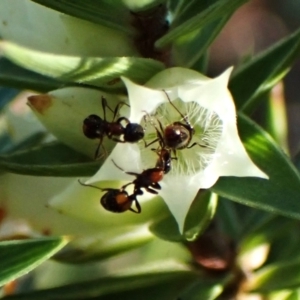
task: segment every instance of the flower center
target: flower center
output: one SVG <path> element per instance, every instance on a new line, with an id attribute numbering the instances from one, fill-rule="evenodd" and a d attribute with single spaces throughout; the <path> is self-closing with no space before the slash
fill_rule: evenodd
<path id="1" fill-rule="evenodd" d="M 164 103 L 159 106 L 154 114 L 146 118 L 147 122 L 143 126 L 147 127 L 145 138 L 146 144 L 152 144 L 144 149 L 144 144 L 140 143 L 143 166 L 146 168 L 154 167 L 156 162 L 159 158 L 157 152 L 153 151 L 158 149 L 162 146 L 168 149 L 173 149 L 171 152 L 172 157 L 171 172 L 174 172 L 189 175 L 204 169 L 208 166 L 213 159 L 217 146 L 222 134 L 223 129 L 223 125 L 221 120 L 217 114 L 204 108 L 195 102 L 184 102 L 178 99 L 172 102 L 173 106 L 168 102 Z M 150 143 L 157 139 L 159 140 L 154 143 Z"/>

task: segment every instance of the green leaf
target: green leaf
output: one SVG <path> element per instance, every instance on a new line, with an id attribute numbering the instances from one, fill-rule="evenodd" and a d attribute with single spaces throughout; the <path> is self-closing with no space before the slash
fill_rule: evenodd
<path id="1" fill-rule="evenodd" d="M 140 247 L 153 240 L 154 236 L 148 231 L 148 225 L 144 226 L 140 225 L 138 226 L 130 226 L 114 227 L 110 230 L 104 231 L 99 234 L 78 238 L 68 247 L 66 247 L 54 257 L 57 260 L 67 263 L 81 263 L 104 260 L 139 247 Z"/>
<path id="2" fill-rule="evenodd" d="M 57 299 L 63 300 L 68 298 L 73 300 L 80 299 L 137 299 L 173 299 L 192 281 L 196 279 L 196 275 L 187 266 L 176 263 L 170 263 L 165 260 L 149 265 L 145 265 L 135 271 L 132 267 L 130 272 L 117 273 L 113 276 L 103 277 L 92 281 L 67 285 L 60 287 L 42 290 L 29 293 L 5 297 L 2 299 L 27 299 L 34 300 Z M 164 293 L 170 294 L 168 297 L 163 297 Z"/>
<path id="3" fill-rule="evenodd" d="M 246 252 L 258 246 L 266 243 L 270 243 L 274 240 L 289 233 L 291 229 L 295 226 L 295 221 L 290 219 L 279 216 L 273 216 L 273 217 L 260 226 L 261 227 L 256 228 L 243 239 L 240 243 L 240 253 Z"/>
<path id="4" fill-rule="evenodd" d="M 65 246 L 68 242 L 68 238 L 62 237 L 60 238 L 44 238 L 33 240 L 7 241 L 0 243 L 0 259 L 1 263 L 0 274 L 0 285 L 4 285 L 4 284 L 21 276 L 27 273 L 32 270 L 43 262 L 51 257 L 55 253 Z"/>
<path id="5" fill-rule="evenodd" d="M 299 233 L 298 227 L 299 225 L 298 221 L 293 220 L 293 223 L 289 226 L 285 226 L 285 231 L 281 229 L 281 235 L 279 235 L 272 241 L 270 250 L 266 264 L 276 263 L 285 261 L 285 262 L 289 261 L 291 257 L 294 259 L 300 258 L 298 239 Z"/>
<path id="6" fill-rule="evenodd" d="M 176 10 L 173 14 L 174 15 L 174 19 L 172 22 L 172 27 L 175 27 L 187 21 L 199 13 L 201 13 L 212 5 L 218 2 L 219 0 L 202 1 L 196 0 L 191 0 L 189 1 L 181 1 L 180 5 L 178 6 Z"/>
<path id="7" fill-rule="evenodd" d="M 13 153 L 14 154 L 4 155 L 0 155 L 0 167 L 6 171 L 25 175 L 38 176 L 56 176 L 79 177 L 90 176 L 96 172 L 99 169 L 100 161 L 94 161 L 87 157 L 58 142 L 54 142 L 52 143 L 46 144 L 29 149 Z"/>
<path id="8" fill-rule="evenodd" d="M 241 219 L 235 207 L 236 203 L 220 197 L 216 214 L 216 218 L 218 223 L 222 229 L 222 232 L 226 233 L 227 235 L 236 240 L 238 240 L 238 237 L 241 230 L 242 224 Z"/>
<path id="9" fill-rule="evenodd" d="M 112 89 L 119 90 L 124 87 L 123 83 L 120 79 L 120 76 L 125 76 L 138 83 L 144 83 L 150 78 L 158 72 L 164 69 L 164 65 L 157 61 L 151 59 L 131 57 L 81 57 L 57 55 L 49 53 L 45 53 L 33 50 L 5 41 L 0 43 L 0 49 L 3 50 L 3 55 L 10 59 L 18 65 L 27 69 L 55 78 L 64 82 L 77 82 L 112 90 Z"/>
<path id="10" fill-rule="evenodd" d="M 240 177 L 221 177 L 211 189 L 214 192 L 224 197 L 237 202 L 257 208 L 290 217 L 300 219 L 300 204 L 299 200 L 300 192 L 300 179 L 299 174 L 288 158 L 267 133 L 251 120 L 244 116 L 240 115 L 238 119 L 238 125 L 240 136 L 248 153 L 255 164 L 270 177 L 269 180 L 259 178 L 251 177 L 244 178 Z"/>
<path id="11" fill-rule="evenodd" d="M 166 34 L 156 42 L 156 46 L 160 48 L 164 47 L 171 43 L 175 40 L 189 33 L 202 28 L 209 23 L 224 17 L 224 15 L 229 15 L 233 13 L 237 8 L 249 0 L 221 0 L 211 5 L 206 9 L 200 13 L 195 15 L 195 16 L 190 18 L 183 23 L 181 23 L 177 26 L 172 27 L 168 33 Z"/>
<path id="12" fill-rule="evenodd" d="M 152 224 L 150 227 L 151 232 L 160 238 L 165 240 L 174 241 L 192 241 L 196 240 L 207 227 L 214 216 L 216 209 L 218 201 L 217 195 L 209 193 L 204 194 L 200 191 L 193 202 L 189 210 L 188 214 L 186 218 L 183 233 L 182 235 L 179 231 L 178 225 L 177 223 L 172 215 L 168 215 L 168 216 Z"/>
<path id="13" fill-rule="evenodd" d="M 130 26 L 130 11 L 124 5 L 122 1 L 118 0 L 111 1 L 109 0 L 103 0 L 99 1 L 91 0 L 80 1 L 68 0 L 30 0 L 32 1 L 41 4 L 50 8 L 72 16 L 105 26 L 114 29 L 122 31 L 126 33 L 133 34 L 134 30 Z"/>
<path id="14" fill-rule="evenodd" d="M 0 58 L 0 85 L 12 87 L 22 90 L 23 89 L 29 89 L 34 90 L 40 92 L 47 92 L 61 87 L 64 83 L 58 81 L 52 78 L 47 77 L 25 69 L 14 64 L 5 58 Z"/>
<path id="15" fill-rule="evenodd" d="M 258 271 L 249 281 L 246 288 L 252 292 L 257 292 L 266 293 L 278 290 L 287 289 L 292 289 L 300 287 L 300 259 L 294 260 L 283 263 L 278 263 L 270 265 Z"/>
<path id="16" fill-rule="evenodd" d="M 200 279 L 187 289 L 180 295 L 179 299 L 190 300 L 200 300 L 198 299 L 212 300 L 216 299 L 222 292 L 224 288 L 224 283 L 221 279 L 219 280 L 210 280 L 206 279 L 206 280 Z"/>
<path id="17" fill-rule="evenodd" d="M 229 83 L 229 88 L 235 100 L 236 107 L 240 110 L 247 112 L 255 105 L 259 95 L 269 90 L 279 81 L 284 77 L 289 70 L 293 62 L 299 57 L 300 45 L 300 29 L 286 38 L 280 41 L 270 48 L 255 57 L 246 63 L 241 65 L 234 73 Z"/>
<path id="18" fill-rule="evenodd" d="M 191 32 L 176 40 L 173 45 L 173 53 L 176 66 L 191 67 L 196 63 L 205 52 L 228 20 L 231 15 L 229 15 L 210 23 L 206 25 L 201 29 Z"/>
<path id="19" fill-rule="evenodd" d="M 41 144 L 48 134 L 48 133 L 39 131 L 41 132 L 37 132 L 31 135 L 27 138 L 18 143 L 13 143 L 11 140 L 10 143 L 2 147 L 0 147 L 0 155 L 7 155 L 14 154 L 12 153 L 17 151 L 24 150 L 37 146 Z"/>

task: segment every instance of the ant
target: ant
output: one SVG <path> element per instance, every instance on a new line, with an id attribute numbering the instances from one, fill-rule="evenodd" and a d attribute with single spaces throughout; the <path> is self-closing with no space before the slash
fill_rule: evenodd
<path id="1" fill-rule="evenodd" d="M 139 213 L 141 212 L 141 208 L 139 203 L 136 198 L 136 194 L 129 195 L 124 189 L 123 187 L 120 189 L 107 188 L 103 189 L 93 185 L 82 183 L 79 179 L 78 181 L 82 186 L 86 186 L 95 188 L 101 191 L 105 191 L 106 193 L 101 197 L 100 202 L 103 207 L 107 210 L 111 212 L 117 213 L 121 213 L 126 211 L 129 210 L 135 213 Z M 132 203 L 135 202 L 136 210 L 132 208 Z"/>
<path id="2" fill-rule="evenodd" d="M 171 169 L 171 160 L 174 159 L 178 159 L 176 158 L 171 156 L 171 151 L 168 149 L 162 146 L 160 148 L 156 149 L 150 149 L 153 151 L 159 156 L 156 163 L 155 168 L 163 170 L 164 174 L 167 174 Z"/>
<path id="3" fill-rule="evenodd" d="M 159 129 L 155 124 L 151 123 L 155 128 L 157 134 L 157 138 L 148 144 L 145 144 L 146 147 L 158 141 L 160 144 L 161 150 L 167 151 L 172 150 L 175 155 L 174 159 L 176 159 L 176 150 L 195 147 L 193 146 L 198 145 L 201 147 L 207 147 L 198 143 L 194 143 L 190 145 L 192 138 L 195 133 L 194 127 L 190 123 L 188 116 L 183 115 L 178 109 L 172 102 L 169 97 L 169 96 L 165 90 L 163 91 L 166 95 L 169 102 L 182 118 L 184 122 L 178 121 L 174 122 L 170 124 L 163 128 L 162 123 L 157 119 Z M 172 159 L 171 156 L 170 154 L 170 159 Z"/>
<path id="4" fill-rule="evenodd" d="M 159 190 L 162 188 L 161 187 L 158 182 L 162 180 L 165 172 L 164 173 L 164 168 L 158 167 L 150 168 L 143 171 L 142 173 L 128 172 L 125 171 L 120 167 L 112 160 L 112 161 L 117 168 L 129 175 L 130 175 L 136 176 L 136 179 L 129 183 L 121 187 L 123 188 L 120 189 L 124 189 L 128 186 L 132 184 L 134 185 L 134 194 L 132 194 L 136 196 L 139 195 L 143 195 L 143 193 L 142 188 L 143 188 L 148 192 L 153 194 L 157 194 L 159 193 L 155 190 Z"/>
<path id="5" fill-rule="evenodd" d="M 93 114 L 87 117 L 83 122 L 83 132 L 86 137 L 92 139 L 99 138 L 99 143 L 96 149 L 95 154 L 95 159 L 99 158 L 99 150 L 103 140 L 104 136 L 106 136 L 113 141 L 123 143 L 127 142 L 132 143 L 138 142 L 139 140 L 143 139 L 144 135 L 144 128 L 140 124 L 136 123 L 131 123 L 129 119 L 125 117 L 120 117 L 115 121 L 116 116 L 120 109 L 122 105 L 127 105 L 124 101 L 117 104 L 114 110 L 109 107 L 106 99 L 102 96 L 102 104 L 104 119 L 98 116 Z M 106 121 L 106 107 L 113 113 L 113 118 L 111 122 Z M 124 127 L 121 122 L 126 122 L 126 126 Z M 118 138 L 123 134 L 123 139 Z"/>

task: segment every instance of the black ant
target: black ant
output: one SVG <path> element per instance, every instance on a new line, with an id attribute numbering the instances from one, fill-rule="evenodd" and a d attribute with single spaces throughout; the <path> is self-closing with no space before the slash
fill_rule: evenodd
<path id="1" fill-rule="evenodd" d="M 176 158 L 176 150 L 195 147 L 193 146 L 198 145 L 202 147 L 207 147 L 198 143 L 194 143 L 190 145 L 192 138 L 195 133 L 195 131 L 189 120 L 188 116 L 183 115 L 178 109 L 172 102 L 169 97 L 169 96 L 165 90 L 162 90 L 166 95 L 169 102 L 182 118 L 183 122 L 178 121 L 168 125 L 164 129 L 161 122 L 157 119 L 158 124 L 159 126 L 159 130 L 156 125 L 152 123 L 155 128 L 157 134 L 157 138 L 148 144 L 145 144 L 146 147 L 158 141 L 160 144 L 161 149 L 168 150 L 172 150 L 175 154 L 175 160 Z"/>
<path id="2" fill-rule="evenodd" d="M 79 179 L 78 181 L 81 185 L 95 188 L 101 191 L 105 191 L 106 193 L 101 197 L 100 202 L 103 207 L 110 212 L 119 213 L 129 210 L 135 213 L 139 213 L 141 212 L 141 208 L 139 203 L 136 198 L 135 194 L 130 195 L 125 191 L 123 187 L 120 189 L 107 188 L 103 189 L 93 185 L 82 183 Z M 136 210 L 132 208 L 132 203 L 135 202 Z"/>
<path id="3" fill-rule="evenodd" d="M 171 169 L 171 159 L 177 159 L 171 156 L 171 152 L 169 149 L 162 147 L 161 147 L 157 149 L 150 149 L 155 152 L 156 152 L 159 157 L 157 160 L 155 167 L 155 168 L 163 170 L 164 174 L 167 174 Z"/>
<path id="4" fill-rule="evenodd" d="M 124 101 L 117 104 L 114 110 L 109 107 L 106 99 L 102 96 L 102 104 L 104 119 L 98 116 L 93 114 L 87 117 L 83 122 L 83 132 L 85 136 L 91 139 L 99 138 L 99 143 L 95 152 L 95 160 L 99 155 L 99 150 L 103 140 L 104 136 L 106 136 L 110 139 L 117 142 L 123 143 L 127 142 L 132 143 L 138 142 L 139 140 L 143 139 L 144 135 L 144 128 L 140 124 L 136 123 L 131 123 L 129 119 L 125 117 L 121 117 L 114 121 L 122 105 L 127 105 Z M 106 121 L 106 107 L 113 113 L 113 118 L 111 122 Z M 121 122 L 126 122 L 126 126 L 124 127 Z M 123 139 L 117 138 L 123 135 Z"/>
<path id="5" fill-rule="evenodd" d="M 155 190 L 159 190 L 162 188 L 161 187 L 158 182 L 162 180 L 164 176 L 164 169 L 160 167 L 156 167 L 147 169 L 142 172 L 143 173 L 127 172 L 125 170 L 120 167 L 112 160 L 112 161 L 117 168 L 129 175 L 137 176 L 136 177 L 136 179 L 129 183 L 121 187 L 124 189 L 128 186 L 132 184 L 134 185 L 134 195 L 143 195 L 143 193 L 142 188 L 143 188 L 148 192 L 153 194 L 157 194 L 159 193 Z"/>

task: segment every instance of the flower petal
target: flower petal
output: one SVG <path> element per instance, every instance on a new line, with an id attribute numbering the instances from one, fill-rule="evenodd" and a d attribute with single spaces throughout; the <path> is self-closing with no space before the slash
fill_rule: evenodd
<path id="1" fill-rule="evenodd" d="M 140 154 L 138 146 L 134 144 L 124 143 L 118 143 L 113 150 L 106 160 L 97 173 L 86 182 L 88 184 L 104 181 L 132 181 L 133 177 L 125 173 L 127 171 L 140 173 L 142 170 L 142 166 L 140 158 Z M 113 161 L 120 167 L 126 171 L 123 172 L 114 165 Z"/>
<path id="2" fill-rule="evenodd" d="M 148 88 L 134 83 L 127 78 L 121 77 L 127 89 L 130 105 L 131 110 L 130 117 L 131 122 L 135 122 L 140 123 L 142 119 L 146 112 L 150 113 L 155 110 L 158 105 L 163 102 L 167 101 L 165 94 L 161 91 Z"/>
<path id="3" fill-rule="evenodd" d="M 199 186 L 201 186 L 201 175 L 197 174 L 193 176 L 183 175 L 171 175 L 165 176 L 164 180 L 161 183 L 162 190 L 160 191 L 160 195 L 164 200 L 168 206 L 169 209 L 173 215 L 178 225 L 180 233 L 183 233 L 184 225 L 186 217 L 190 207 L 196 196 L 199 190 Z"/>

